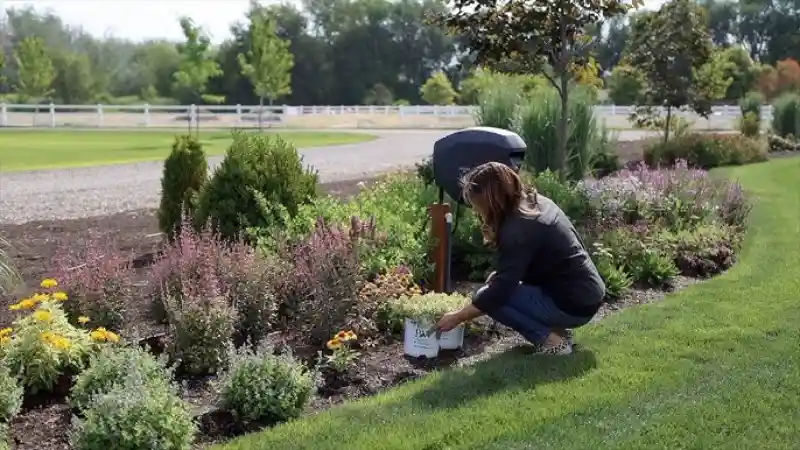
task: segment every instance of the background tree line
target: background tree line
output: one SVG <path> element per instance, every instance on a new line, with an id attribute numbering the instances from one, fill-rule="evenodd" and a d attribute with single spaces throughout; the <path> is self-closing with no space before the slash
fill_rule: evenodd
<path id="1" fill-rule="evenodd" d="M 189 19 L 180 22 L 186 42 L 156 40 L 138 43 L 116 38 L 99 38 L 65 25 L 59 17 L 26 9 L 10 9 L 0 27 L 3 67 L 0 89 L 8 101 L 51 101 L 68 104 L 105 103 L 199 103 L 256 104 L 261 101 L 294 104 L 474 103 L 479 79 L 472 77 L 474 56 L 466 51 L 463 38 L 445 33 L 444 28 L 426 19 L 447 10 L 440 0 L 304 0 L 300 3 L 263 6 L 254 3 L 245 18 L 231 26 L 231 38 L 216 46 Z M 708 30 L 717 51 L 736 66 L 723 65 L 733 80 L 722 100 L 736 100 L 749 90 L 760 89 L 768 98 L 788 89 L 800 88 L 800 69 L 794 59 L 800 58 L 800 4 L 787 0 L 704 1 Z M 600 78 L 576 74 L 585 83 L 607 88 L 613 103 L 634 104 L 641 76 L 624 59 L 633 24 L 641 9 L 624 16 L 618 16 L 588 32 L 598 38 L 592 52 Z"/>

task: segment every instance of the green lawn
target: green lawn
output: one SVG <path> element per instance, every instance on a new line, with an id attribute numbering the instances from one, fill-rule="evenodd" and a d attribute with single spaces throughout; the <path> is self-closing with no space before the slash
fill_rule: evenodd
<path id="1" fill-rule="evenodd" d="M 786 159 L 728 170 L 727 174 L 741 179 L 748 190 L 759 198 L 741 260 L 728 274 L 677 293 L 662 302 L 625 311 L 577 332 L 583 350 L 568 358 L 523 355 L 506 353 L 472 368 L 447 371 L 368 399 L 239 439 L 216 449 L 239 450 L 270 449 L 358 450 L 553 449 L 796 449 L 800 443 L 800 183 L 800 159 Z"/>
<path id="2" fill-rule="evenodd" d="M 169 153 L 175 135 L 186 132 L 181 130 L 169 131 L 87 131 L 5 130 L 0 132 L 0 171 L 11 171 L 113 164 L 164 159 Z M 279 134 L 299 148 L 356 143 L 372 140 L 376 137 L 364 133 L 287 131 L 273 134 Z M 222 131 L 208 132 L 201 132 L 200 136 L 208 155 L 224 154 L 231 140 L 231 133 Z"/>

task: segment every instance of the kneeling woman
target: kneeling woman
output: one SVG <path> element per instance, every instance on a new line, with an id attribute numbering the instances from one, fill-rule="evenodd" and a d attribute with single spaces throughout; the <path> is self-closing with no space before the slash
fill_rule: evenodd
<path id="1" fill-rule="evenodd" d="M 572 343 L 567 330 L 588 324 L 600 309 L 605 293 L 605 286 L 582 241 L 568 217 L 553 201 L 524 187 L 519 176 L 511 167 L 498 163 L 486 163 L 471 170 L 464 178 L 463 195 L 481 219 L 485 243 L 496 250 L 496 270 L 476 293 L 471 304 L 458 311 L 447 313 L 438 322 L 438 329 L 443 332 L 451 330 L 460 324 L 485 314 L 520 333 L 528 341 L 539 346 L 544 353 L 567 354 L 572 353 Z"/>

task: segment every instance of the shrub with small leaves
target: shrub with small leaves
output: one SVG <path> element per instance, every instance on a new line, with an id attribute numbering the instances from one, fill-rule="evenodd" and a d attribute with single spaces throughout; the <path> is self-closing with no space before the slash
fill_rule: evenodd
<path id="1" fill-rule="evenodd" d="M 254 350 L 244 348 L 232 358 L 231 368 L 221 378 L 221 406 L 232 413 L 240 421 L 246 423 L 275 423 L 299 417 L 315 389 L 315 376 L 290 354 L 274 355 L 270 348 L 260 346 Z"/>
<path id="2" fill-rule="evenodd" d="M 300 206 L 309 202 L 316 196 L 317 173 L 305 167 L 295 147 L 278 136 L 274 138 L 262 134 L 238 132 L 233 132 L 233 141 L 221 164 L 200 194 L 197 216 L 198 225 L 210 222 L 215 231 L 226 239 L 235 240 L 243 236 L 249 227 L 271 228 L 284 225 L 285 214 L 292 218 L 296 215 Z"/>
<path id="3" fill-rule="evenodd" d="M 0 365 L 0 423 L 4 424 L 10 422 L 19 412 L 22 405 L 23 395 L 23 389 L 19 384 L 17 378 L 12 375 L 7 366 L 4 363 Z M 0 441 L 2 441 L 2 436 L 0 436 Z"/>
<path id="4" fill-rule="evenodd" d="M 741 247 L 743 232 L 732 227 L 715 224 L 705 224 L 691 230 L 682 230 L 676 233 L 663 233 L 657 238 L 661 241 L 660 245 L 672 254 L 675 264 L 683 275 L 694 277 L 708 277 L 722 272 L 733 266 L 737 254 Z"/>
<path id="5" fill-rule="evenodd" d="M 165 302 L 209 296 L 223 296 L 237 312 L 236 331 L 241 338 L 258 341 L 272 329 L 276 316 L 278 304 L 274 292 L 278 271 L 276 267 L 277 262 L 265 258 L 243 242 L 223 242 L 207 229 L 195 231 L 185 220 L 179 232 L 156 261 L 148 273 L 148 288 L 153 300 L 152 307 L 153 317 L 162 322 L 167 320 Z"/>
<path id="6" fill-rule="evenodd" d="M 172 374 L 164 359 L 158 359 L 145 350 L 138 347 L 127 347 L 115 348 L 105 347 L 97 354 L 91 357 L 87 368 L 76 377 L 70 394 L 69 401 L 70 406 L 81 411 L 90 405 L 92 398 L 109 392 L 115 387 L 123 383 L 132 372 L 136 373 L 147 386 L 154 386 L 158 388 L 168 388 Z"/>
<path id="7" fill-rule="evenodd" d="M 656 239 L 654 230 L 643 224 L 639 224 L 613 229 L 605 233 L 601 238 L 600 244 L 607 251 L 606 255 L 609 263 L 629 274 L 634 282 L 654 287 L 661 287 L 670 283 L 679 272 L 669 251 L 665 251 Z"/>
<path id="8" fill-rule="evenodd" d="M 213 374 L 227 366 L 229 352 L 232 345 L 232 339 L 236 318 L 235 311 L 224 297 L 202 298 L 167 299 L 166 303 L 169 322 L 167 353 L 180 371 L 193 375 Z"/>
<path id="9" fill-rule="evenodd" d="M 595 242 L 592 248 L 592 257 L 601 276 L 606 287 L 606 301 L 613 301 L 617 300 L 624 296 L 629 290 L 633 282 L 630 275 L 619 265 L 614 263 L 614 259 L 611 251 L 600 242 Z"/>
<path id="10" fill-rule="evenodd" d="M 113 329 L 120 329 L 124 324 L 125 310 L 134 295 L 133 284 L 135 271 L 131 263 L 134 255 L 122 251 L 113 240 L 96 238 L 89 239 L 85 246 L 69 246 L 62 249 L 56 257 L 55 279 L 59 280 L 60 286 L 69 296 L 70 301 L 63 304 L 73 323 L 81 316 L 90 317 L 93 324 Z"/>
<path id="11" fill-rule="evenodd" d="M 161 199 L 158 214 L 159 229 L 167 235 L 170 240 L 174 237 L 174 233 L 180 228 L 183 216 L 193 214 L 196 196 L 207 180 L 208 174 L 208 165 L 205 153 L 200 142 L 196 137 L 189 135 L 175 136 L 171 153 L 164 162 L 163 173 L 161 181 Z"/>
<path id="12" fill-rule="evenodd" d="M 285 311 L 291 325 L 305 333 L 311 341 L 318 343 L 324 342 L 339 329 L 355 329 L 361 334 L 366 329 L 374 327 L 373 314 L 364 310 L 365 305 L 360 302 L 358 295 L 361 278 L 360 266 L 357 249 L 357 242 L 352 239 L 347 229 L 331 226 L 320 220 L 312 233 L 305 239 L 291 248 L 289 254 L 290 266 L 285 274 L 281 294 Z"/>
<path id="13" fill-rule="evenodd" d="M 742 135 L 749 137 L 757 137 L 760 133 L 760 127 L 761 125 L 759 116 L 756 113 L 748 112 L 739 118 L 738 125 L 739 130 Z"/>
<path id="14" fill-rule="evenodd" d="M 84 412 L 84 418 L 76 420 L 70 437 L 74 450 L 188 450 L 192 448 L 192 443 L 197 429 L 188 404 L 179 398 L 172 390 L 154 386 L 143 381 L 135 371 L 125 378 L 125 382 L 114 386 L 109 392 L 94 397 L 89 406 Z"/>
<path id="15" fill-rule="evenodd" d="M 707 169 L 724 166 L 748 164 L 767 160 L 766 147 L 762 141 L 742 135 L 727 134 L 692 133 L 683 136 L 677 137 L 666 142 L 660 142 L 645 148 L 644 153 L 644 159 L 650 167 L 665 166 L 672 166 L 679 160 L 685 160 L 689 166 Z"/>

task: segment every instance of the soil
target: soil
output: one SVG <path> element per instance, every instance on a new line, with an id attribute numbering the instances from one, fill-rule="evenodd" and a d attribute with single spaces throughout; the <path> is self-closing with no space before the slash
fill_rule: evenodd
<path id="1" fill-rule="evenodd" d="M 364 351 L 356 366 L 345 375 L 324 375 L 318 394 L 308 407 L 308 413 L 312 414 L 348 400 L 375 394 L 386 389 L 418 378 L 438 369 L 475 363 L 492 355 L 523 343 L 511 330 L 479 322 L 480 333 L 467 333 L 463 349 L 443 353 L 435 361 L 403 357 L 402 341 L 390 339 Z M 0 236 L 15 246 L 9 252 L 29 289 L 34 289 L 42 278 L 47 277 L 52 257 L 61 246 L 82 247 L 91 239 L 112 238 L 121 249 L 146 259 L 154 254 L 162 240 L 154 210 L 148 209 L 86 219 L 30 222 L 22 225 L 0 225 Z M 21 412 L 11 423 L 12 448 L 23 450 L 70 450 L 68 436 L 73 415 L 61 396 L 46 399 L 29 399 Z M 211 378 L 182 380 L 182 397 L 194 407 L 201 433 L 197 444 L 199 448 L 251 430 L 258 424 L 245 429 L 236 425 L 230 416 L 214 407 L 216 397 Z M 603 308 L 596 320 L 625 307 L 655 301 L 663 297 L 664 291 L 636 290 L 628 297 Z M 344 198 L 352 196 L 377 178 L 364 179 L 324 184 L 322 188 L 328 193 Z M 163 327 L 151 324 L 143 327 L 145 310 L 128 312 L 128 321 L 138 322 L 136 329 L 141 337 L 163 333 Z M 622 163 L 642 159 L 642 142 L 621 142 L 620 154 Z M 0 324 L 9 324 L 13 319 L 7 307 L 13 299 L 0 297 Z M 462 283 L 457 288 L 463 292 L 472 292 L 476 284 Z M 677 288 L 695 281 L 690 279 L 679 279 Z M 282 340 L 281 335 L 275 335 L 275 339 Z"/>

